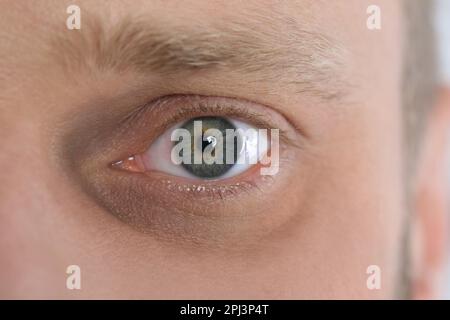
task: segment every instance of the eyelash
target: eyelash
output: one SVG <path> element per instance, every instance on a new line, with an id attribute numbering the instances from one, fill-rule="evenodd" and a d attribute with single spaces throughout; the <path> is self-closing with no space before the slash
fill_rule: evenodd
<path id="1" fill-rule="evenodd" d="M 139 107 L 121 121 L 120 125 L 129 128 L 136 123 L 137 119 L 146 117 L 146 113 L 154 111 L 157 109 L 163 109 L 168 102 L 172 104 L 180 100 L 185 99 L 198 100 L 196 101 L 191 101 L 186 108 L 176 110 L 175 114 L 168 117 L 160 113 L 164 110 L 159 110 L 158 118 L 163 119 L 162 124 L 156 129 L 161 132 L 177 122 L 200 116 L 220 116 L 235 117 L 242 120 L 246 120 L 250 122 L 254 125 L 260 128 L 276 128 L 275 124 L 271 122 L 269 118 L 265 118 L 256 112 L 252 112 L 249 108 L 241 107 L 237 103 L 227 102 L 218 102 L 210 103 L 209 100 L 203 100 L 207 97 L 196 95 L 167 95 L 156 99 Z M 281 142 L 285 142 L 291 144 L 295 144 L 295 142 L 288 138 L 283 130 L 280 130 L 280 138 Z M 228 99 L 230 98 L 214 97 L 218 99 Z"/>
<path id="2" fill-rule="evenodd" d="M 212 185 L 209 183 L 199 183 L 195 184 L 189 183 L 173 183 L 171 180 L 167 179 L 160 180 L 160 182 L 167 190 L 171 192 L 175 191 L 184 194 L 197 200 L 205 199 L 206 198 L 211 201 L 221 200 L 221 201 L 225 200 L 229 197 L 239 196 L 242 192 L 247 194 L 252 190 L 262 191 L 262 183 L 273 179 L 273 176 L 265 176 L 255 180 L 242 179 L 232 184 L 216 184 Z"/>

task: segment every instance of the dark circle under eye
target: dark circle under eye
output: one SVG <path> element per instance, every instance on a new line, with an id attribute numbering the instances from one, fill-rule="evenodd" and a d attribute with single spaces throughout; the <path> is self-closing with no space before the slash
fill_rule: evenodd
<path id="1" fill-rule="evenodd" d="M 220 117 L 199 117 L 191 119 L 182 125 L 181 128 L 188 130 L 191 135 L 191 164 L 182 163 L 183 168 L 192 174 L 200 178 L 209 179 L 220 177 L 233 167 L 236 162 L 238 153 L 238 144 L 241 142 L 233 136 L 227 136 L 226 131 L 228 129 L 236 130 L 236 127 L 227 119 Z M 215 141 L 215 138 L 206 136 L 205 133 L 208 129 L 217 129 L 222 133 L 223 141 L 222 164 L 215 163 L 211 164 L 205 163 L 202 156 L 202 164 L 194 164 L 194 155 L 196 151 L 203 153 L 206 147 Z M 227 139 L 234 139 L 233 143 L 234 147 L 234 159 L 233 163 L 229 164 L 226 163 L 226 155 Z M 201 137 L 195 137 L 194 132 L 194 123 L 201 120 L 202 130 Z M 195 150 L 195 146 L 202 149 L 200 150 Z M 214 155 L 215 149 L 213 145 L 213 150 L 212 152 Z M 193 143 L 196 138 L 197 140 L 197 144 Z"/>

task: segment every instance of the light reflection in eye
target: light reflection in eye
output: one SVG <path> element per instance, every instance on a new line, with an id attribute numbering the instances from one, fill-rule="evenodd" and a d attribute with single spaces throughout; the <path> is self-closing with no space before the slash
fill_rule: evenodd
<path id="1" fill-rule="evenodd" d="M 244 172 L 257 163 L 268 150 L 267 136 L 258 137 L 258 129 L 244 122 L 226 117 L 210 116 L 194 118 L 178 124 L 170 128 L 160 135 L 144 153 L 137 155 L 119 163 L 122 168 L 132 171 L 157 171 L 176 176 L 199 180 L 219 180 L 234 177 Z M 175 134 L 180 131 L 186 134 L 184 138 Z M 181 161 L 174 161 L 174 154 L 180 157 Z"/>

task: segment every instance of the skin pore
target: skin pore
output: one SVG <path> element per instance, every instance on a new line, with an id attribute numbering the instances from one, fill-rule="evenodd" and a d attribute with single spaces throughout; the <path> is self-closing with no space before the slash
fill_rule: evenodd
<path id="1" fill-rule="evenodd" d="M 429 130 L 423 140 L 423 152 L 417 159 L 412 200 L 405 196 L 404 112 L 402 79 L 404 62 L 402 1 L 382 0 L 383 28 L 376 32 L 366 29 L 366 8 L 373 3 L 365 0 L 325 1 L 236 1 L 59 1 L 21 2 L 9 0 L 0 3 L 0 146 L 0 283 L 0 298 L 85 298 L 208 299 L 397 298 L 406 274 L 412 269 L 411 297 L 431 297 L 434 293 L 431 278 L 437 275 L 443 250 L 444 187 L 442 183 L 443 135 L 449 118 L 444 97 L 427 120 Z M 203 116 L 234 117 L 253 126 L 281 129 L 280 170 L 274 177 L 263 178 L 255 168 L 227 180 L 191 182 L 164 172 L 133 173 L 111 169 L 111 163 L 146 151 L 159 136 L 176 123 Z M 76 3 L 83 13 L 81 30 L 66 30 L 66 7 Z M 66 290 L 66 267 L 75 264 L 82 269 L 82 290 Z M 367 266 L 378 265 L 382 271 L 381 290 L 367 290 Z M 409 218 L 410 206 L 419 208 L 413 219 Z M 409 228 L 409 246 L 404 246 L 404 236 Z M 411 256 L 411 265 L 403 260 L 403 256 Z"/>

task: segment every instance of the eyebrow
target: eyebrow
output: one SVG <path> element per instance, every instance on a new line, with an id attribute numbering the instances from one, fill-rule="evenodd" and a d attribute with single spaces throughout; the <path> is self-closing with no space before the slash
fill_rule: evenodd
<path id="1" fill-rule="evenodd" d="M 285 16 L 274 14 L 270 16 L 246 16 L 245 21 L 229 21 L 224 25 L 218 25 L 203 27 L 194 23 L 190 26 L 178 26 L 139 17 L 127 17 L 114 24 L 108 23 L 98 17 L 85 15 L 81 29 L 74 32 L 67 30 L 52 38 L 50 49 L 59 64 L 66 69 L 75 70 L 96 68 L 102 71 L 112 70 L 118 72 L 133 70 L 140 73 L 179 74 L 183 72 L 199 70 L 227 70 L 253 76 L 254 81 L 281 81 L 287 85 L 294 87 L 297 92 L 310 93 L 325 99 L 332 99 L 343 95 L 346 87 L 344 74 L 347 51 L 335 40 L 320 33 L 302 29 L 295 20 Z"/>

